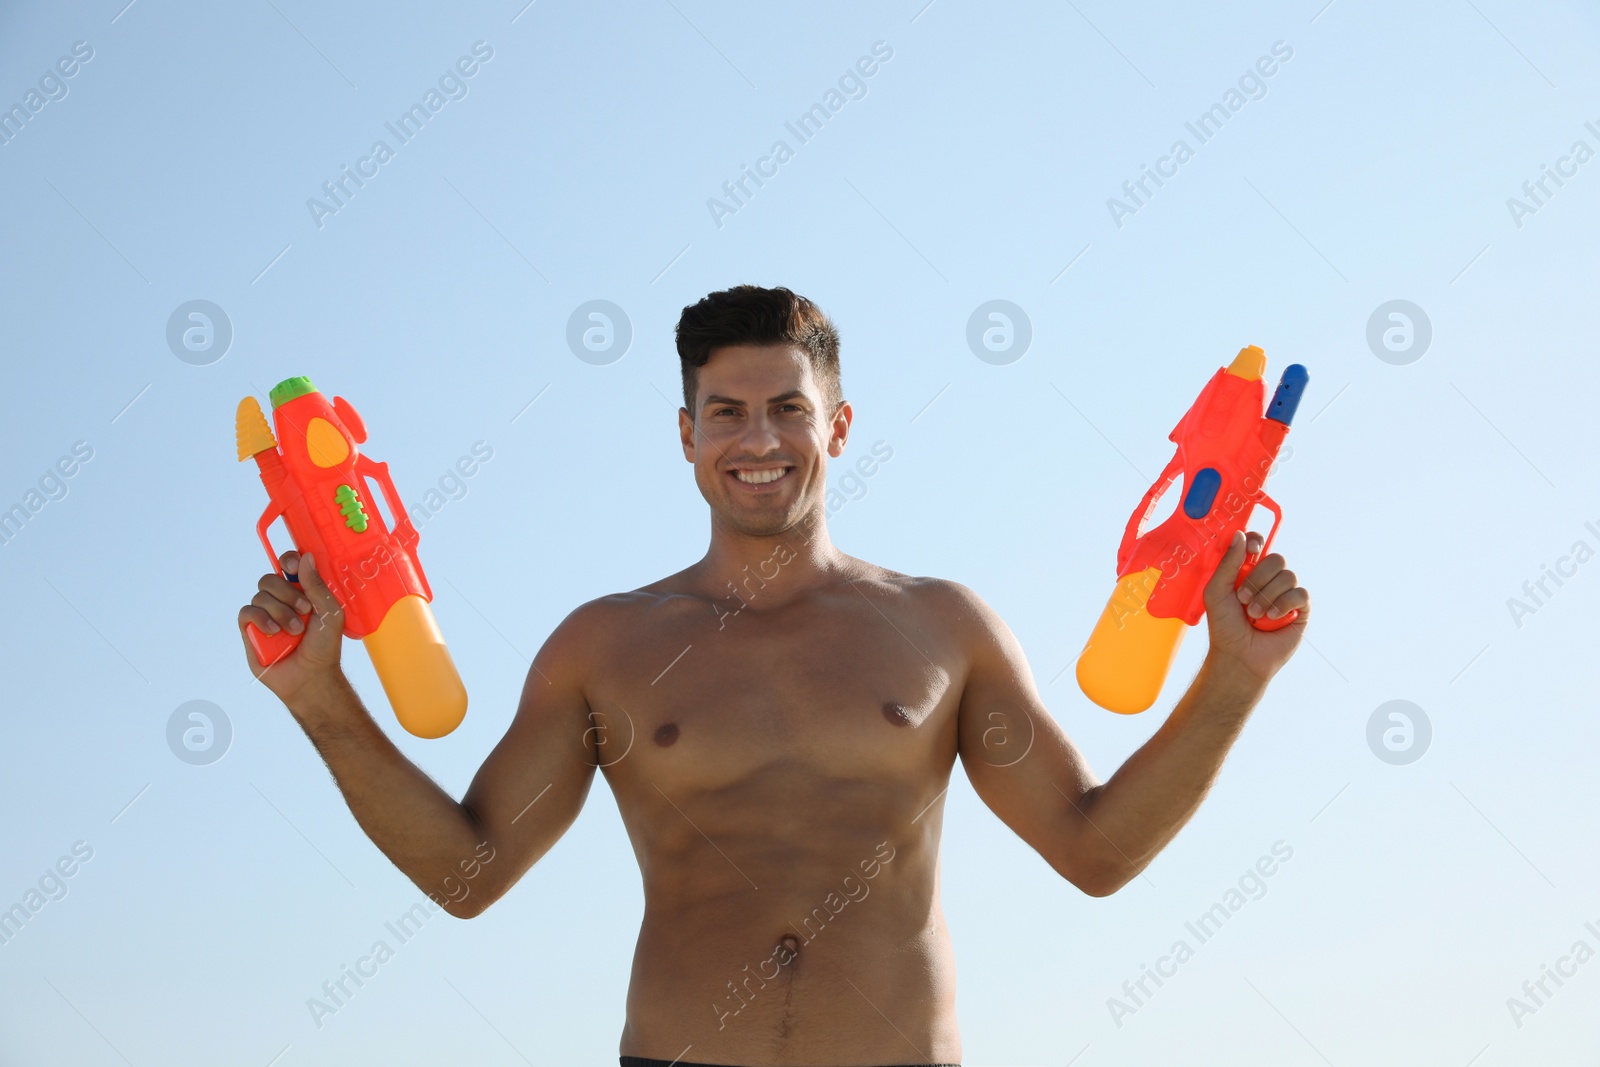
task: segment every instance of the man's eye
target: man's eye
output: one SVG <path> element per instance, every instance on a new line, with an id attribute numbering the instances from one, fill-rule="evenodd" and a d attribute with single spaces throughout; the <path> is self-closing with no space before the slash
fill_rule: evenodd
<path id="1" fill-rule="evenodd" d="M 781 407 L 784 409 L 799 411 L 803 410 L 797 405 L 792 404 L 786 404 Z"/>
<path id="2" fill-rule="evenodd" d="M 713 415 L 721 415 L 727 413 L 733 413 L 735 409 L 729 408 L 722 408 L 713 412 Z"/>

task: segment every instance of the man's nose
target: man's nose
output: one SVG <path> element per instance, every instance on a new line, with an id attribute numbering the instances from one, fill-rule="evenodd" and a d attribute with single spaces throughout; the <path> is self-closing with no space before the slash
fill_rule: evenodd
<path id="1" fill-rule="evenodd" d="M 740 437 L 740 446 L 752 455 L 763 455 L 778 448 L 781 442 L 775 424 L 765 413 L 756 413 L 749 418 Z"/>

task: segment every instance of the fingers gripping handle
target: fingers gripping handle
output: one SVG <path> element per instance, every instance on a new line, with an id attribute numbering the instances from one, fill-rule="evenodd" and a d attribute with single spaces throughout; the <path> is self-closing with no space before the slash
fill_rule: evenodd
<path id="1" fill-rule="evenodd" d="M 289 654 L 297 647 L 305 633 L 304 627 L 309 626 L 310 612 L 297 615 L 302 625 L 302 632 L 297 634 L 282 628 L 270 635 L 252 623 L 246 624 L 246 635 L 258 662 L 264 667 L 270 667 Z M 298 576 L 285 574 L 275 559 L 273 568 L 280 571 L 287 580 L 298 586 Z M 268 543 L 269 555 L 272 553 Z"/>
<path id="2" fill-rule="evenodd" d="M 1261 631 L 1275 631 L 1293 623 L 1298 616 L 1298 609 L 1292 609 L 1284 615 L 1275 619 L 1264 616 L 1249 619 L 1252 626 Z M 1262 552 L 1248 557 L 1241 567 L 1234 588 L 1237 590 L 1262 557 Z"/>
<path id="3" fill-rule="evenodd" d="M 295 649 L 304 633 L 294 634 L 281 628 L 275 633 L 269 634 L 249 622 L 246 626 L 246 636 L 259 663 L 264 667 L 273 665 Z M 278 557 L 271 543 L 267 528 L 284 512 L 283 506 L 274 499 L 259 518 L 256 530 L 272 568 L 292 583 L 298 585 L 298 578 L 283 571 Z M 303 626 L 309 623 L 310 613 L 299 615 Z"/>
<path id="4" fill-rule="evenodd" d="M 1267 552 L 1274 538 L 1282 517 L 1279 505 L 1269 497 L 1263 495 L 1260 503 L 1274 514 L 1274 522 L 1260 551 L 1248 556 L 1241 566 L 1234 587 L 1235 591 L 1239 588 Z M 1298 609 L 1292 609 L 1281 617 L 1274 619 L 1264 615 L 1249 620 L 1254 628 L 1268 632 L 1275 631 L 1291 624 L 1298 618 Z"/>
<path id="5" fill-rule="evenodd" d="M 246 625 L 246 636 L 259 663 L 264 667 L 272 666 L 293 651 L 298 645 L 305 632 L 295 634 L 281 628 L 276 633 L 268 634 L 256 627 L 253 622 Z M 304 625 L 309 621 L 309 613 L 298 616 Z"/>

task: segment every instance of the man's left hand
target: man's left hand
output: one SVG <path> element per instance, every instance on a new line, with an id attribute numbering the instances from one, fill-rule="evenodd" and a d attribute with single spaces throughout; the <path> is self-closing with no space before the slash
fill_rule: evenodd
<path id="1" fill-rule="evenodd" d="M 1274 553 L 1261 559 L 1236 591 L 1233 587 L 1246 556 L 1259 552 L 1264 542 L 1262 534 L 1237 532 L 1204 593 L 1210 640 L 1209 660 L 1238 669 L 1263 685 L 1288 661 L 1300 643 L 1310 615 L 1309 594 L 1297 581 L 1280 554 Z M 1279 618 L 1292 610 L 1299 611 L 1294 623 L 1271 632 L 1256 629 L 1249 621 L 1255 617 Z"/>

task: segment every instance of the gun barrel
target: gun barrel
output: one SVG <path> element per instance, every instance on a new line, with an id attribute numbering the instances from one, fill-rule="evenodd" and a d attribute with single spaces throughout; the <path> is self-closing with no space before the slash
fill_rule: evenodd
<path id="1" fill-rule="evenodd" d="M 1265 416 L 1286 426 L 1290 425 L 1309 379 L 1308 370 L 1302 365 L 1297 363 L 1286 366 Z"/>

